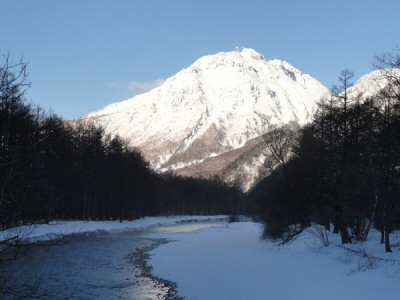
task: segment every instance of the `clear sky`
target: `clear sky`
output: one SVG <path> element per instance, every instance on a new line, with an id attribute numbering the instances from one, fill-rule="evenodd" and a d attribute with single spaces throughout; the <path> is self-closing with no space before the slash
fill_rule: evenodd
<path id="1" fill-rule="evenodd" d="M 27 95 L 27 99 L 55 112 L 68 119 L 76 118 L 110 103 L 125 99 L 146 90 L 187 66 L 203 55 L 232 50 L 237 46 L 253 48 L 260 52 L 268 59 L 277 58 L 286 60 L 304 72 L 310 74 L 329 87 L 335 84 L 339 72 L 345 68 L 353 70 L 356 78 L 370 71 L 374 55 L 393 50 L 400 42 L 400 0 L 241 0 L 200 0 L 196 1 L 184 0 L 63 0 L 0 0 L 0 54 L 10 53 L 14 59 L 24 58 L 29 64 L 29 78 L 32 85 Z"/>

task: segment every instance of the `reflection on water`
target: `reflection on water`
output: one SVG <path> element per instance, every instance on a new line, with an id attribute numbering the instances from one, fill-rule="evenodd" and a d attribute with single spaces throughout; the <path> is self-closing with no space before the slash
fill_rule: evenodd
<path id="1" fill-rule="evenodd" d="M 188 232 L 220 225 L 220 223 L 183 223 L 174 225 L 160 226 L 145 230 L 114 231 L 91 234 L 83 238 L 79 237 L 73 239 L 64 245 L 48 248 L 38 248 L 33 250 L 27 255 L 10 264 L 6 267 L 15 274 L 20 283 L 33 282 L 39 278 L 41 286 L 48 291 L 50 299 L 163 299 L 168 289 L 163 283 L 156 282 L 149 277 L 144 276 L 135 264 L 134 251 L 139 248 L 150 247 L 157 244 L 163 233 L 171 233 Z"/>
<path id="2" fill-rule="evenodd" d="M 189 232 L 197 230 L 202 229 L 213 227 L 221 225 L 221 222 L 214 222 L 200 223 L 194 222 L 196 223 L 183 223 L 172 225 L 162 226 L 153 228 L 149 231 L 159 233 L 178 233 Z"/>

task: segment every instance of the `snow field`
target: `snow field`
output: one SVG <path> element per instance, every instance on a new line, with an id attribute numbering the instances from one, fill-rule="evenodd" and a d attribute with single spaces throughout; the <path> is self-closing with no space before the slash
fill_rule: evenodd
<path id="1" fill-rule="evenodd" d="M 284 246 L 278 246 L 276 241 L 265 241 L 260 239 L 262 228 L 260 224 L 249 222 L 222 225 L 189 233 L 169 234 L 165 235 L 174 242 L 163 245 L 152 251 L 150 263 L 156 276 L 168 279 L 178 283 L 178 293 L 186 299 L 286 299 L 306 300 L 321 299 L 392 299 L 397 295 L 400 281 L 399 270 L 399 249 L 395 248 L 393 254 L 385 254 L 376 232 L 372 232 L 370 240 L 363 245 L 350 245 L 348 250 L 339 245 L 336 237 L 330 234 L 331 246 L 324 247 L 312 228 L 307 230 L 295 240 Z M 375 255 L 379 253 L 381 258 L 366 258 L 361 255 L 360 249 Z"/>

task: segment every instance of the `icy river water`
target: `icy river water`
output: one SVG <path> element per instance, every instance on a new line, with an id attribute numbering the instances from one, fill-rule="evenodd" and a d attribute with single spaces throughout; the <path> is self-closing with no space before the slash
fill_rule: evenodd
<path id="1" fill-rule="evenodd" d="M 171 291 L 171 285 L 166 281 L 161 280 L 152 276 L 146 262 L 147 251 L 159 245 L 168 241 L 162 237 L 164 233 L 171 233 L 188 232 L 215 226 L 222 223 L 207 223 L 188 223 L 160 226 L 144 230 L 130 230 L 105 232 L 98 232 L 83 236 L 79 236 L 68 239 L 65 244 L 51 247 L 40 247 L 30 250 L 27 255 L 22 256 L 9 267 L 18 272 L 18 277 L 21 282 L 37 282 L 45 289 L 49 299 L 165 299 L 167 293 Z"/>

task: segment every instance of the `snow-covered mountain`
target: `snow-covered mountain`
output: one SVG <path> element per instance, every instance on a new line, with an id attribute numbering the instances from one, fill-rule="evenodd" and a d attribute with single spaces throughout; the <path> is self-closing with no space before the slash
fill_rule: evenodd
<path id="1" fill-rule="evenodd" d="M 161 171 L 171 170 L 179 174 L 208 177 L 218 174 L 231 163 L 254 145 L 256 139 L 266 133 L 271 129 L 292 122 L 303 124 L 311 120 L 317 101 L 329 91 L 317 80 L 281 60 L 267 60 L 259 53 L 252 49 L 243 49 L 229 52 L 224 52 L 202 57 L 189 66 L 168 79 L 160 86 L 150 91 L 127 100 L 109 105 L 100 110 L 89 114 L 85 117 L 103 126 L 108 133 L 117 134 L 129 141 L 132 146 L 138 147 L 154 169 Z M 247 172 L 254 172 L 253 166 Z"/>
<path id="2" fill-rule="evenodd" d="M 383 90 L 388 86 L 391 79 L 400 77 L 400 69 L 396 68 L 390 69 L 378 69 L 364 75 L 353 84 L 352 86 L 347 89 L 347 93 L 349 97 L 353 98 L 357 97 L 366 98 L 376 95 Z"/>

